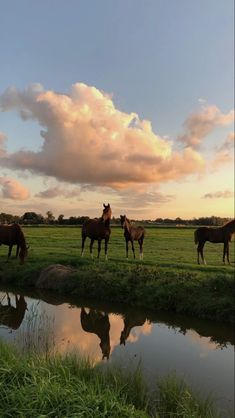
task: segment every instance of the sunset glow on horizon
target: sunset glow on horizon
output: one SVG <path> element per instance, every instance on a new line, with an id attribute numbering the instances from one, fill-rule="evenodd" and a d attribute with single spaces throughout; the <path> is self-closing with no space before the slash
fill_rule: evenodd
<path id="1" fill-rule="evenodd" d="M 198 2 L 190 7 L 185 0 L 176 6 L 153 1 L 144 4 L 139 1 L 108 5 L 104 2 L 72 2 L 68 5 L 57 4 L 56 9 L 45 1 L 32 5 L 24 0 L 15 7 L 19 20 L 12 23 L 11 6 L 4 1 L 0 32 L 5 33 L 10 24 L 11 30 L 9 37 L 1 36 L 2 62 L 0 88 L 0 186 L 1 212 L 21 215 L 28 210 L 44 215 L 49 210 L 56 216 L 100 216 L 103 202 L 110 202 L 115 218 L 124 212 L 134 219 L 181 218 L 187 219 L 204 216 L 234 217 L 234 116 L 233 77 L 234 67 L 233 2 L 229 0 L 225 7 L 218 1 Z M 38 22 L 43 15 L 43 28 Z"/>

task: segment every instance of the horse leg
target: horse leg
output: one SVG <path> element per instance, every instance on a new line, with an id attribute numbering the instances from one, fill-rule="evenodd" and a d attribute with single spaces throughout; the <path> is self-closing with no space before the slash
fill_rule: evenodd
<path id="1" fill-rule="evenodd" d="M 126 257 L 128 261 L 128 240 L 126 240 Z"/>
<path id="2" fill-rule="evenodd" d="M 227 261 L 229 265 L 230 264 L 229 257 L 229 243 L 227 242 L 224 243 L 223 254 L 223 262 L 225 265 L 225 257 L 227 257 Z"/>
<path id="3" fill-rule="evenodd" d="M 84 250 L 85 243 L 86 237 L 86 235 L 82 235 L 82 246 L 81 255 L 83 258 Z"/>
<path id="4" fill-rule="evenodd" d="M 16 256 L 15 258 L 17 259 L 18 258 L 19 250 L 19 245 L 17 243 Z"/>
<path id="5" fill-rule="evenodd" d="M 9 245 L 8 255 L 7 260 L 8 261 L 11 256 L 12 249 L 13 245 Z"/>
<path id="6" fill-rule="evenodd" d="M 90 253 L 92 260 L 93 258 L 93 247 L 94 239 L 91 239 L 90 244 Z"/>
<path id="7" fill-rule="evenodd" d="M 105 239 L 105 260 L 107 261 L 108 260 L 108 256 L 107 253 L 108 247 L 109 237 L 108 237 L 106 238 Z"/>
<path id="8" fill-rule="evenodd" d="M 98 240 L 98 253 L 97 258 L 99 259 L 101 248 L 101 240 Z"/>
<path id="9" fill-rule="evenodd" d="M 139 256 L 140 260 L 143 260 L 143 239 L 142 238 L 138 240 L 140 249 L 140 255 Z"/>
<path id="10" fill-rule="evenodd" d="M 133 239 L 131 242 L 132 248 L 134 258 L 135 260 L 135 252 Z"/>
<path id="11" fill-rule="evenodd" d="M 229 241 L 227 244 L 227 258 L 228 264 L 230 264 L 229 253 Z"/>
<path id="12" fill-rule="evenodd" d="M 203 252 L 203 248 L 205 244 L 205 242 L 199 242 L 197 249 L 198 255 L 198 259 L 197 257 L 198 264 L 200 264 L 199 255 L 200 255 L 202 260 L 204 264 L 206 264 L 206 260 L 204 258 Z"/>

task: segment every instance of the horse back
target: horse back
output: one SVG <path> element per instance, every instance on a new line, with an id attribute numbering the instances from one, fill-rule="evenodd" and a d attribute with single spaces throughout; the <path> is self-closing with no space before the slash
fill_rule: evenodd
<path id="1" fill-rule="evenodd" d="M 110 227 L 105 224 L 104 222 L 99 219 L 91 219 L 86 221 L 85 221 L 82 227 L 82 234 L 83 236 L 87 236 L 92 239 L 98 240 L 100 239 L 104 239 L 108 236 L 110 235 L 111 231 Z"/>
<path id="2" fill-rule="evenodd" d="M 229 240 L 230 239 L 229 235 L 225 229 L 221 227 L 216 228 L 208 227 L 199 227 L 195 232 L 195 243 L 202 241 L 208 241 L 214 243 L 221 243 Z"/>
<path id="3" fill-rule="evenodd" d="M 0 225 L 0 244 L 10 245 L 14 245 L 18 243 L 17 240 L 17 232 L 15 228 L 14 229 L 14 224 L 10 225 Z"/>

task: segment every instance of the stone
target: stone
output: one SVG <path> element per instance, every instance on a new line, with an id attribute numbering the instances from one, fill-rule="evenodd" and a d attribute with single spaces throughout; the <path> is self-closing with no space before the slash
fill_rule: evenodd
<path id="1" fill-rule="evenodd" d="M 57 290 L 66 288 L 70 286 L 69 280 L 71 275 L 76 271 L 75 269 L 69 266 L 65 266 L 60 264 L 53 264 L 42 270 L 36 282 L 36 288 L 52 290 Z"/>

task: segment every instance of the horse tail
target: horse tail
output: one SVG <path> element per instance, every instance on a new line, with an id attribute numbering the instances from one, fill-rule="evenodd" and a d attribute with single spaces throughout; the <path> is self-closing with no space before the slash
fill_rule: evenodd
<path id="1" fill-rule="evenodd" d="M 198 244 L 198 240 L 199 242 L 198 237 L 198 230 L 195 230 L 194 235 L 194 240 L 195 244 Z"/>

